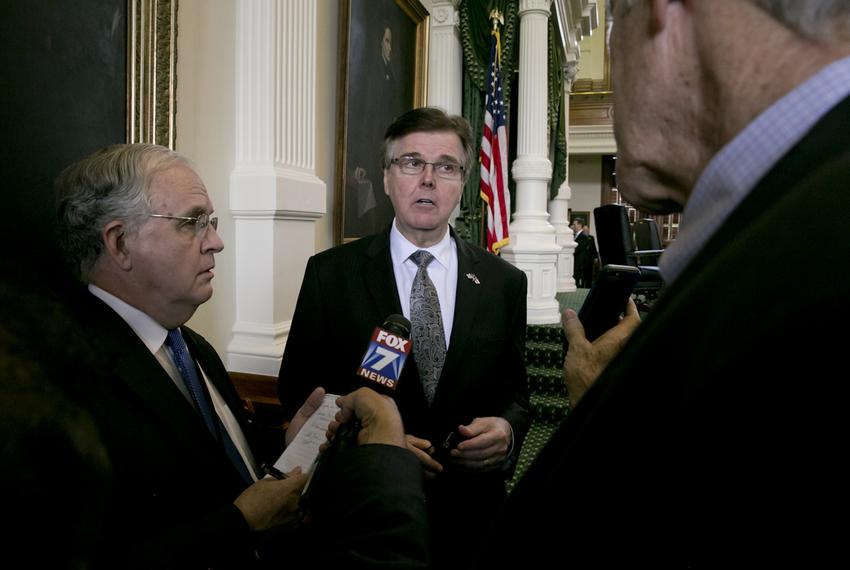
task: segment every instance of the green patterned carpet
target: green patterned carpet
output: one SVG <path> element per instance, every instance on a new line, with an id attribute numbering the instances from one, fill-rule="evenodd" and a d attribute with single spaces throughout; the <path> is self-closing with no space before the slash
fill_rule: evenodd
<path id="1" fill-rule="evenodd" d="M 532 423 L 523 445 L 513 479 L 506 484 L 509 492 L 528 467 L 568 413 L 569 403 L 562 375 L 563 354 L 560 324 L 551 325 L 529 325 L 527 329 L 526 342 L 526 364 L 528 372 L 530 399 L 532 414 Z M 587 293 L 588 289 L 580 289 L 572 293 L 558 293 L 557 298 L 562 312 L 566 308 L 579 309 Z"/>

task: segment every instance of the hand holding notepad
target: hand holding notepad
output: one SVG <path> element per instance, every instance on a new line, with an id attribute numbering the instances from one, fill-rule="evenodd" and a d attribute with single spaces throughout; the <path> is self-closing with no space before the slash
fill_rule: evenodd
<path id="1" fill-rule="evenodd" d="M 321 405 L 310 417 L 301 428 L 274 465 L 276 469 L 283 473 L 288 473 L 296 467 L 300 467 L 303 473 L 310 473 L 318 456 L 320 446 L 327 441 L 326 434 L 328 425 L 334 418 L 339 408 L 336 404 L 338 395 L 326 394 Z"/>

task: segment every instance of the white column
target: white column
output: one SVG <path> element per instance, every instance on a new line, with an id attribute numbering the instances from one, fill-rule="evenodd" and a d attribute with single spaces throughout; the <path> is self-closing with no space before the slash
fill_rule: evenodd
<path id="1" fill-rule="evenodd" d="M 440 107 L 452 114 L 460 114 L 462 110 L 462 47 L 458 25 L 459 19 L 456 7 L 459 0 L 434 0 L 431 5 L 431 22 L 430 27 L 429 62 L 428 105 Z"/>
<path id="2" fill-rule="evenodd" d="M 431 15 L 429 53 L 428 105 L 439 107 L 451 114 L 460 115 L 462 111 L 462 86 L 463 52 L 458 26 L 459 18 L 456 6 L 460 0 L 434 0 L 431 6 Z M 458 204 L 450 218 L 450 223 L 454 226 L 454 221 L 459 215 L 460 209 Z"/>
<path id="3" fill-rule="evenodd" d="M 568 61 L 564 67 L 564 98 L 563 102 L 564 122 L 566 129 L 565 177 L 556 197 L 548 203 L 551 222 L 555 230 L 557 243 L 563 248 L 558 257 L 557 266 L 557 281 L 556 288 L 557 292 L 571 292 L 576 291 L 576 284 L 573 276 L 574 270 L 574 251 L 577 245 L 574 239 L 574 233 L 569 226 L 569 201 L 571 197 L 571 189 L 568 183 L 569 177 L 569 150 L 570 146 L 569 133 L 569 107 L 571 88 L 578 69 L 577 61 Z"/>
<path id="4" fill-rule="evenodd" d="M 548 185 L 551 179 L 552 166 L 548 158 L 547 96 L 548 74 L 547 54 L 548 22 L 551 0 L 521 0 L 519 9 L 520 27 L 520 46 L 518 120 L 518 156 L 513 164 L 512 171 L 516 186 L 516 209 L 510 228 L 511 243 L 500 250 L 504 258 L 525 272 L 528 278 L 527 320 L 529 324 L 559 323 L 559 307 L 556 297 L 556 262 L 562 248 L 556 242 L 555 230 L 549 222 L 547 207 Z"/>
<path id="5" fill-rule="evenodd" d="M 237 0 L 236 43 L 236 147 L 235 165 L 230 178 L 230 205 L 235 221 L 236 275 L 236 315 L 232 340 L 228 347 L 227 364 L 229 370 L 271 375 L 277 374 L 294 307 L 307 258 L 315 252 L 315 223 L 326 211 L 326 184 L 315 175 L 316 127 L 316 4 L 299 0 Z"/>

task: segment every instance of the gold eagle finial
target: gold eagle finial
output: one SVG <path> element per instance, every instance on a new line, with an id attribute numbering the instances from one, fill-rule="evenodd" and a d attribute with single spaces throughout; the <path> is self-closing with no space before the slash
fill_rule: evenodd
<path id="1" fill-rule="evenodd" d="M 494 8 L 490 12 L 489 17 L 493 24 L 493 31 L 497 30 L 499 25 L 504 25 L 504 19 L 503 15 L 499 10 Z"/>

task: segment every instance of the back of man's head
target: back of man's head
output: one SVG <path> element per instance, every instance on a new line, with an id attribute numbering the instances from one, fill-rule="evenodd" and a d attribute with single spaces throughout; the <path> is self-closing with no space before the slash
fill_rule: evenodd
<path id="1" fill-rule="evenodd" d="M 104 250 L 102 232 L 105 225 L 112 220 L 122 220 L 130 230 L 138 226 L 150 213 L 147 191 L 153 175 L 176 164 L 190 164 L 183 156 L 162 146 L 146 144 L 118 144 L 101 149 L 66 168 L 58 177 L 55 185 L 56 191 L 60 242 L 64 255 L 72 270 L 84 281 L 88 281 L 90 271 Z"/>
<path id="2" fill-rule="evenodd" d="M 464 174 L 468 175 L 473 162 L 472 130 L 467 120 L 461 116 L 449 115 L 439 108 L 433 107 L 419 107 L 406 112 L 399 116 L 386 130 L 381 151 L 384 169 L 389 169 L 393 156 L 393 146 L 394 142 L 412 133 L 423 132 L 452 132 L 458 136 L 465 156 L 463 160 Z"/>

